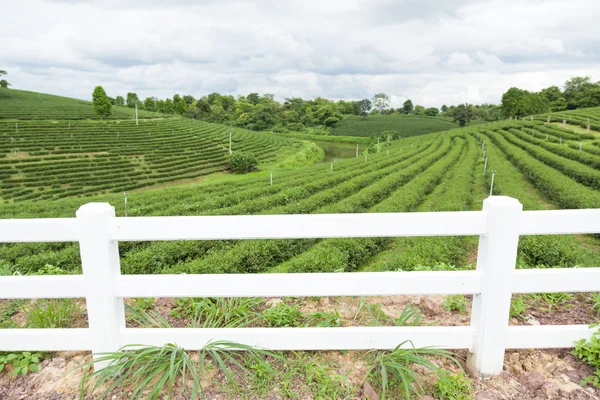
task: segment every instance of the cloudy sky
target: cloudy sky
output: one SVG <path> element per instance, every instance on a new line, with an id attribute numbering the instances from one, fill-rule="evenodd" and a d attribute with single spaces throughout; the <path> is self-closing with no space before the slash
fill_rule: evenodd
<path id="1" fill-rule="evenodd" d="M 502 93 L 512 86 L 535 90 L 552 85 L 561 85 L 572 75 L 591 75 L 594 80 L 600 80 L 599 0 L 372 0 L 304 0 L 300 1 L 172 0 L 0 0 L 0 68 L 8 71 L 7 80 L 16 88 L 90 99 L 93 87 L 100 83 L 112 97 L 134 90 L 142 98 L 149 96 L 170 97 L 175 93 L 201 96 L 214 91 L 227 94 L 272 93 L 279 99 L 287 97 L 350 99 L 369 97 L 380 91 L 389 94 L 394 105 L 399 105 L 407 98 L 426 106 L 439 106 L 443 104 L 499 102 Z"/>

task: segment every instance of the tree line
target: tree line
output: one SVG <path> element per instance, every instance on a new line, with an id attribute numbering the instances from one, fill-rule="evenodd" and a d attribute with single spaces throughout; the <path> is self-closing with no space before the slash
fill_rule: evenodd
<path id="1" fill-rule="evenodd" d="M 538 92 L 532 92 L 515 87 L 510 88 L 502 97 L 502 107 L 503 113 L 506 118 L 513 117 L 513 118 L 559 111 L 571 110 L 581 108 L 600 106 L 600 81 L 594 83 L 588 75 L 584 77 L 574 77 L 566 81 L 562 90 L 557 86 L 552 86 L 545 88 Z"/>

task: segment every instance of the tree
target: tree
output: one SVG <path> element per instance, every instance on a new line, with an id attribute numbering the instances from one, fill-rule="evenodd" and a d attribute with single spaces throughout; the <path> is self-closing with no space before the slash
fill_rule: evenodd
<path id="1" fill-rule="evenodd" d="M 564 96 L 566 100 L 568 109 L 573 109 L 585 107 L 594 107 L 600 105 L 600 82 L 592 83 L 590 76 L 584 77 L 573 77 L 565 83 Z"/>
<path id="2" fill-rule="evenodd" d="M 126 98 L 126 103 L 128 107 L 133 108 L 134 108 L 136 104 L 138 101 L 138 97 L 136 93 L 128 92 Z"/>
<path id="3" fill-rule="evenodd" d="M 112 106 L 109 99 L 104 90 L 101 86 L 96 86 L 93 92 L 93 110 L 95 114 L 100 116 L 101 118 L 110 116 L 111 112 Z"/>
<path id="4" fill-rule="evenodd" d="M 184 100 L 187 106 L 191 106 L 195 100 L 195 98 L 191 95 L 188 94 L 183 96 L 183 100 Z"/>
<path id="5" fill-rule="evenodd" d="M 246 98 L 250 103 L 255 105 L 258 104 L 260 97 L 258 93 L 250 93 Z"/>
<path id="6" fill-rule="evenodd" d="M 447 112 L 448 108 L 446 105 L 442 105 L 441 110 L 442 114 L 443 113 Z"/>
<path id="7" fill-rule="evenodd" d="M 372 103 L 375 108 L 381 113 L 381 111 L 389 106 L 390 101 L 389 96 L 384 93 L 377 93 L 373 98 Z"/>
<path id="8" fill-rule="evenodd" d="M 413 110 L 413 104 L 411 100 L 409 99 L 407 99 L 403 104 L 403 112 L 406 114 L 408 114 L 412 112 Z"/>
<path id="9" fill-rule="evenodd" d="M 143 105 L 144 103 L 144 109 L 150 111 L 157 111 L 157 107 L 156 100 L 154 97 L 148 97 L 144 100 Z"/>
<path id="10" fill-rule="evenodd" d="M 3 80 L 0 80 L 0 88 L 2 88 L 7 89 L 9 85 L 10 87 L 11 85 L 5 79 L 1 79 Z M 0 70 L 0 78 L 2 75 L 6 75 L 8 73 L 4 70 Z"/>
<path id="11" fill-rule="evenodd" d="M 115 105 L 119 106 L 123 106 L 125 104 L 123 96 L 118 95 L 120 96 L 116 96 L 115 101 Z"/>
<path id="12" fill-rule="evenodd" d="M 244 152 L 237 151 L 232 153 L 229 157 L 229 162 L 232 172 L 237 173 L 245 173 L 253 171 L 257 169 L 258 162 L 256 158 L 253 154 Z"/>
<path id="13" fill-rule="evenodd" d="M 358 115 L 365 117 L 367 116 L 372 107 L 372 102 L 368 99 L 363 99 L 354 103 L 355 107 L 355 114 Z"/>
<path id="14" fill-rule="evenodd" d="M 182 115 L 186 114 L 188 108 L 186 103 L 184 99 L 178 94 L 175 94 L 173 98 L 173 104 L 174 112 L 177 114 Z"/>
<path id="15" fill-rule="evenodd" d="M 433 107 L 425 109 L 424 114 L 427 116 L 431 116 L 433 117 L 438 115 L 439 114 L 439 110 L 437 108 Z"/>
<path id="16" fill-rule="evenodd" d="M 417 115 L 423 115 L 425 114 L 425 110 L 424 106 L 418 105 L 416 105 L 414 109 L 414 114 Z"/>
<path id="17" fill-rule="evenodd" d="M 567 102 L 563 94 L 560 89 L 556 86 L 551 86 L 544 89 L 539 93 L 549 104 L 552 111 L 562 111 L 566 110 L 567 106 Z"/>
<path id="18" fill-rule="evenodd" d="M 459 104 L 453 111 L 452 116 L 454 122 L 458 122 L 461 128 L 465 126 L 473 119 L 475 115 L 475 111 L 471 104 Z"/>

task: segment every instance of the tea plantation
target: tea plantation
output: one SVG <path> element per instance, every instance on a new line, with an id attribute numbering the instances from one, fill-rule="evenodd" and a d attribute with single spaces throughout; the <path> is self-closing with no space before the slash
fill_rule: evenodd
<path id="1" fill-rule="evenodd" d="M 92 102 L 41 93 L 10 89 L 12 90 L 0 90 L 0 119 L 38 120 L 61 119 L 71 120 L 88 119 L 101 119 L 93 113 Z M 117 106 L 113 106 L 111 119 L 126 119 L 135 118 L 135 109 L 126 107 Z M 138 118 L 153 118 L 160 117 L 160 114 L 143 110 L 138 110 Z"/>
<path id="2" fill-rule="evenodd" d="M 332 171 L 327 163 L 288 171 L 276 171 L 271 186 L 267 170 L 241 177 L 223 177 L 209 182 L 145 191 L 129 195 L 128 215 L 201 215 L 331 213 L 472 210 L 480 209 L 483 199 L 489 195 L 491 171 L 495 170 L 494 193 L 516 197 L 529 209 L 566 208 L 600 208 L 600 147 L 593 134 L 580 133 L 538 121 L 508 121 L 399 139 L 381 148 L 380 152 L 336 162 Z M 218 241 L 153 243 L 123 243 L 121 248 L 124 273 L 233 273 L 386 270 L 408 270 L 448 265 L 454 268 L 471 268 L 477 238 L 436 238 Z M 57 170 L 64 170 L 63 162 L 70 161 L 81 170 L 93 168 L 104 168 L 96 190 L 113 181 L 117 192 L 122 179 L 132 178 L 131 183 L 187 176 L 198 172 L 187 172 L 188 165 L 201 162 L 194 151 L 186 151 L 192 144 L 202 149 L 202 137 L 210 143 L 206 154 L 218 153 L 216 166 L 206 168 L 223 168 L 223 149 L 228 140 L 227 127 L 178 119 L 147 122 L 138 129 L 129 123 L 102 125 L 91 137 L 107 137 L 125 144 L 139 139 L 148 149 L 142 158 L 135 151 L 139 146 L 111 147 L 89 139 L 79 151 L 83 157 L 57 161 Z M 520 265 L 539 266 L 596 266 L 600 258 L 599 244 L 596 239 L 573 236 L 523 237 L 519 254 Z M 32 245 L 16 244 L 1 247 L 0 259 L 4 263 L 19 266 L 25 272 L 37 271 L 49 263 L 71 273 L 80 269 L 77 246 L 70 244 Z M 27 217 L 72 217 L 79 206 L 90 201 L 106 201 L 116 206 L 118 216 L 124 214 L 122 194 L 108 194 L 46 201 L 20 201 L 0 206 L 0 213 L 4 218 Z M 60 178 L 50 170 L 26 169 L 27 162 L 13 165 L 9 181 L 20 182 L 24 189 Z M 268 147 L 263 156 L 268 157 L 286 142 L 276 136 L 263 137 L 259 134 L 240 131 L 235 136 L 242 140 L 247 135 L 257 135 L 247 146 Z M 172 141 L 180 144 L 167 151 L 168 141 L 188 131 L 196 132 L 198 142 L 190 141 L 190 135 Z M 43 191 L 33 190 L 40 200 L 61 194 L 51 186 Z M 31 132 L 45 128 L 52 138 L 52 125 L 31 123 Z M 112 153 L 113 157 L 87 157 L 93 150 Z M 26 149 L 30 152 L 60 151 L 49 145 L 41 149 Z M 70 137 L 67 130 L 55 128 L 58 135 Z M 482 143 L 488 158 L 485 176 Z M 128 173 L 118 175 L 119 168 L 130 168 Z M 19 166 L 23 176 L 16 177 L 15 165 Z M 34 157 L 58 157 L 48 153 Z M 124 133 L 116 139 L 117 128 Z M 146 129 L 156 127 L 149 136 Z M 179 151 L 186 156 L 176 157 Z"/>
<path id="3" fill-rule="evenodd" d="M 438 117 L 395 115 L 371 115 L 366 118 L 359 116 L 350 116 L 341 121 L 338 126 L 332 129 L 331 135 L 340 136 L 361 136 L 365 137 L 378 136 L 385 132 L 391 134 L 395 133 L 401 137 L 405 137 L 442 131 L 458 127 L 458 125 L 454 123 L 450 119 Z"/>

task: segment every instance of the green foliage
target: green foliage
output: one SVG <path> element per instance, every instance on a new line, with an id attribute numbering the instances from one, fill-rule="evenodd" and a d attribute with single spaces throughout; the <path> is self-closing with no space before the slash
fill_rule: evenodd
<path id="1" fill-rule="evenodd" d="M 326 327 L 337 327 L 341 326 L 343 322 L 341 317 L 336 309 L 332 312 L 325 312 L 321 311 L 313 313 L 307 316 L 307 326 Z"/>
<path id="2" fill-rule="evenodd" d="M 469 378 L 462 371 L 456 374 L 453 374 L 445 370 L 441 370 L 437 373 L 439 378 L 435 385 L 435 394 L 438 399 L 443 400 L 472 400 L 473 388 Z"/>
<path id="3" fill-rule="evenodd" d="M 229 162 L 230 168 L 234 173 L 246 173 L 256 170 L 258 162 L 256 158 L 253 154 L 237 151 L 231 154 L 229 158 Z"/>
<path id="4" fill-rule="evenodd" d="M 389 107 L 389 105 L 390 101 L 389 96 L 384 93 L 378 93 L 374 95 L 372 102 L 373 106 L 381 113 L 382 110 Z"/>
<path id="5" fill-rule="evenodd" d="M 247 357 L 257 357 L 272 354 L 241 344 L 224 341 L 208 342 L 198 353 L 198 358 L 192 358 L 184 349 L 173 344 L 167 344 L 161 347 L 133 345 L 124 347 L 117 352 L 97 354 L 97 359 L 77 368 L 83 368 L 85 372 L 81 382 L 81 390 L 80 394 L 82 398 L 95 395 L 100 399 L 108 398 L 112 389 L 130 387 L 129 398 L 134 399 L 151 398 L 155 399 L 164 394 L 167 398 L 171 400 L 176 383 L 181 381 L 184 394 L 189 396 L 193 399 L 206 398 L 202 384 L 202 375 L 213 366 L 223 373 L 230 383 L 235 384 L 233 377 L 233 370 L 246 371 L 245 367 L 230 352 L 244 351 Z M 108 367 L 88 373 L 89 367 L 99 362 L 108 363 Z"/>
<path id="6" fill-rule="evenodd" d="M 101 117 L 106 117 L 110 116 L 112 109 L 112 105 L 109 99 L 104 90 L 101 86 L 96 86 L 93 92 L 92 98 L 93 110 L 95 114 Z"/>
<path id="7" fill-rule="evenodd" d="M 522 296 L 517 296 L 513 298 L 511 302 L 510 317 L 517 318 L 523 320 L 524 318 L 524 314 L 527 308 L 527 303 L 526 305 L 525 301 Z"/>
<path id="8" fill-rule="evenodd" d="M 375 351 L 371 352 L 375 359 L 367 372 L 367 376 L 374 380 L 381 390 L 381 398 L 385 399 L 393 386 L 399 385 L 399 390 L 407 398 L 411 398 L 411 394 L 420 395 L 422 392 L 422 388 L 417 378 L 417 374 L 412 367 L 419 366 L 423 369 L 437 374 L 441 371 L 434 362 L 429 359 L 432 357 L 445 358 L 453 362 L 460 368 L 462 367 L 451 352 L 444 350 L 429 348 L 415 348 L 411 341 L 404 341 L 392 351 L 387 351 L 383 352 Z"/>
<path id="9" fill-rule="evenodd" d="M 128 92 L 126 96 L 126 103 L 127 107 L 131 108 L 135 108 L 135 107 L 137 103 L 139 108 L 139 100 L 137 94 L 132 92 Z"/>
<path id="10" fill-rule="evenodd" d="M 421 310 L 417 307 L 409 303 L 405 307 L 399 317 L 395 319 L 395 326 L 420 326 L 422 318 L 422 314 Z"/>
<path id="11" fill-rule="evenodd" d="M 436 107 L 432 107 L 424 110 L 424 114 L 427 116 L 435 117 L 436 116 L 439 114 L 439 109 L 435 108 Z"/>
<path id="12" fill-rule="evenodd" d="M 582 339 L 576 342 L 575 347 L 572 353 L 582 361 L 585 362 L 595 368 L 594 375 L 589 377 L 583 382 L 589 383 L 598 388 L 600 388 L 600 329 L 596 329 L 596 330 L 590 339 Z M 598 328 L 600 324 L 592 324 L 589 328 Z"/>
<path id="13" fill-rule="evenodd" d="M 269 326 L 274 327 L 295 327 L 300 326 L 303 316 L 299 309 L 294 305 L 288 305 L 284 303 L 279 303 L 274 307 L 266 309 L 262 313 Z"/>
<path id="14" fill-rule="evenodd" d="M 412 113 L 413 109 L 413 104 L 411 100 L 409 99 L 407 99 L 403 104 L 403 112 L 406 114 Z"/>
<path id="15" fill-rule="evenodd" d="M 463 295 L 452 295 L 446 297 L 442 305 L 442 307 L 449 311 L 462 313 L 466 313 L 466 308 L 468 304 L 467 298 Z"/>
<path id="16" fill-rule="evenodd" d="M 600 293 L 594 293 L 591 295 L 592 305 L 592 313 L 596 313 L 597 316 L 600 317 Z"/>
<path id="17" fill-rule="evenodd" d="M 13 377 L 20 375 L 24 376 L 31 372 L 38 372 L 40 363 L 42 358 L 42 354 L 38 352 L 33 353 L 26 351 L 27 352 L 7 353 L 0 353 L 0 373 L 2 373 L 7 365 L 11 364 L 13 369 L 12 374 Z"/>
<path id="18" fill-rule="evenodd" d="M 419 135 L 455 128 L 457 125 L 444 119 L 421 116 L 385 115 L 371 115 L 367 118 L 352 116 L 346 117 L 338 126 L 332 129 L 331 135 L 336 136 L 378 137 L 383 141 L 387 140 L 387 135 L 389 131 L 397 132 L 404 138 Z"/>
<path id="19" fill-rule="evenodd" d="M 83 311 L 76 299 L 40 299 L 30 304 L 21 306 L 27 317 L 26 322 L 26 326 L 30 328 L 66 328 L 73 327 L 76 321 L 83 316 Z"/>
<path id="20" fill-rule="evenodd" d="M 469 124 L 471 120 L 475 119 L 476 113 L 472 105 L 468 104 L 460 104 L 452 110 L 451 115 L 453 119 L 453 122 L 458 123 L 460 127 L 464 127 Z"/>

